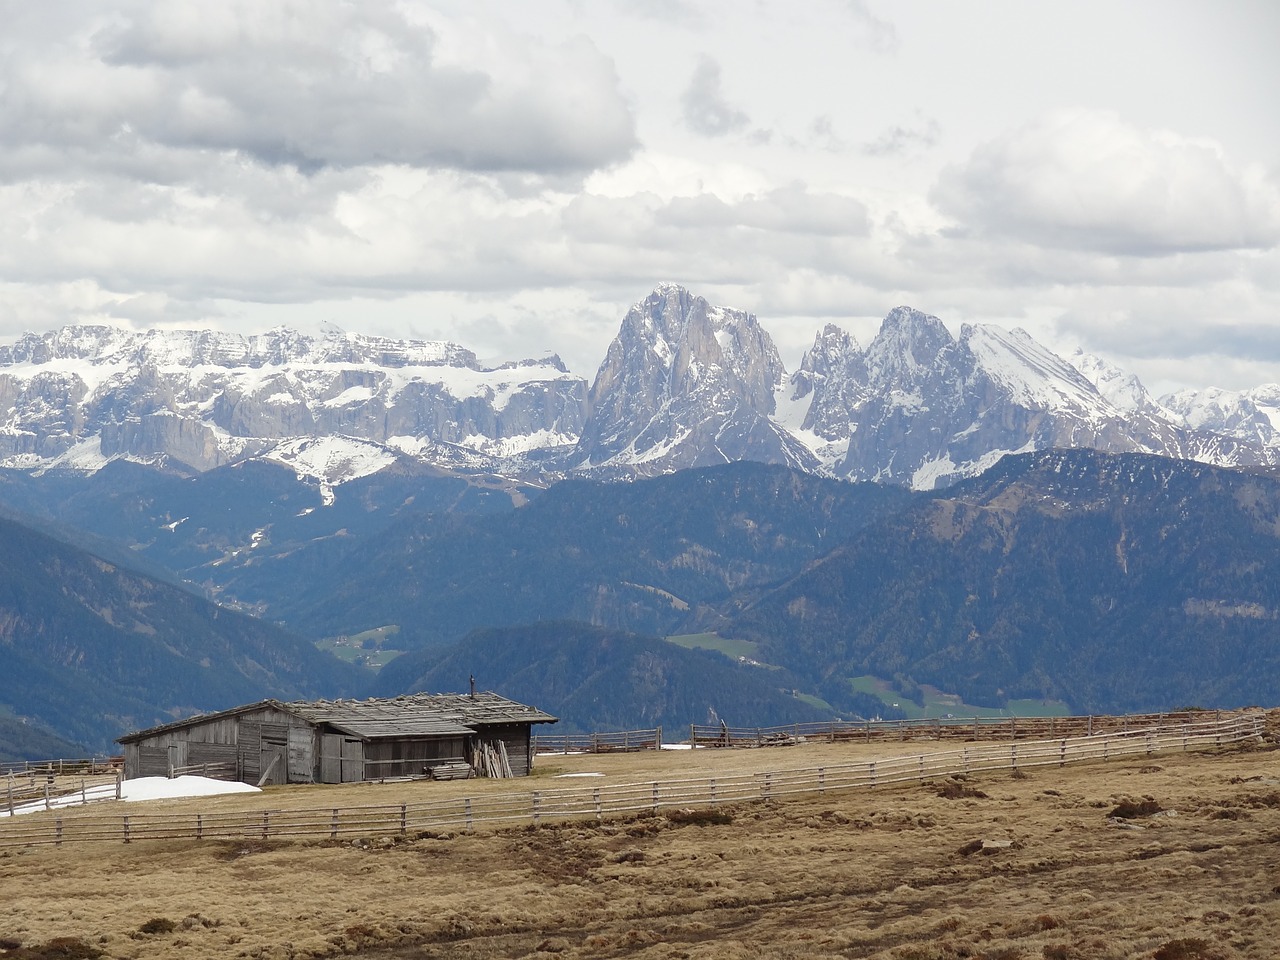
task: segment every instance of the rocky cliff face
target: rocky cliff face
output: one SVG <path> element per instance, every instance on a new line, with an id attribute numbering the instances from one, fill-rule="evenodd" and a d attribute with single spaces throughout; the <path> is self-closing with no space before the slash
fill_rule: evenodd
<path id="1" fill-rule="evenodd" d="M 929 490 L 981 472 L 1006 454 L 1052 448 L 1089 448 L 1111 453 L 1146 452 L 1231 466 L 1274 463 L 1274 450 L 1258 442 L 1259 433 L 1213 429 L 1227 418 L 1202 417 L 1203 427 L 1153 401 L 1137 379 L 1098 359 L 1079 355 L 1074 365 L 1052 353 L 1019 328 L 1011 331 L 992 325 L 966 323 L 956 339 L 937 318 L 901 306 L 890 313 L 864 353 L 848 335 L 828 326 L 790 380 L 790 424 L 832 473 L 858 480 L 876 480 Z M 1245 423 L 1244 414 L 1231 423 Z"/>
<path id="2" fill-rule="evenodd" d="M 751 313 L 712 305 L 677 284 L 662 284 L 627 312 L 591 387 L 553 356 L 485 368 L 471 351 L 452 343 L 385 339 L 335 332 L 316 338 L 283 329 L 248 337 L 202 331 L 133 333 L 103 326 L 70 326 L 0 348 L 0 466 L 42 469 L 57 465 L 89 470 L 120 458 L 199 471 L 257 456 L 286 463 L 302 475 L 335 484 L 405 459 L 448 471 L 492 473 L 546 482 L 571 474 L 612 477 L 649 475 L 740 460 L 780 464 L 841 477 L 932 489 L 981 472 L 1008 453 L 1054 448 L 1089 448 L 1112 453 L 1143 452 L 1228 466 L 1269 466 L 1280 462 L 1280 385 L 1243 392 L 1193 391 L 1153 400 L 1137 379 L 1102 359 L 1078 353 L 1064 360 L 1018 329 L 966 323 L 957 337 L 937 318 L 904 306 L 891 311 L 867 349 L 833 324 L 820 332 L 795 373 L 788 376 L 770 337 Z"/>
<path id="3" fill-rule="evenodd" d="M 586 381 L 569 373 L 556 356 L 485 368 L 470 351 L 452 343 L 391 340 L 336 332 L 317 339 L 283 329 L 252 337 L 196 331 L 131 333 L 108 327 L 80 326 L 27 337 L 0 351 L 0 409 L 10 411 L 0 430 L 0 463 L 10 466 L 36 466 L 60 463 L 90 467 L 118 456 L 146 462 L 176 462 L 198 471 L 269 451 L 283 440 L 330 435 L 374 442 L 416 458 L 436 449 L 459 465 L 482 469 L 542 448 L 573 444 L 580 434 L 585 413 Z"/>
<path id="4" fill-rule="evenodd" d="M 774 394 L 786 374 L 773 342 L 752 314 L 711 305 L 678 285 L 664 283 L 627 313 L 591 388 L 589 418 L 569 465 L 578 472 L 652 474 L 747 459 L 815 468 L 818 461 L 786 431 L 773 422 Z"/>

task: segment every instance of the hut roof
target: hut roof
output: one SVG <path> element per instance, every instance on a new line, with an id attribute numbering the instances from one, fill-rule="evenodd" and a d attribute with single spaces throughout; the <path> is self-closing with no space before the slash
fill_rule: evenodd
<path id="1" fill-rule="evenodd" d="M 376 739 L 405 736 L 432 736 L 473 733 L 476 728 L 491 725 L 529 723 L 554 723 L 557 718 L 540 710 L 487 691 L 474 694 L 416 694 L 387 699 L 356 700 L 352 699 L 284 702 L 270 699 L 221 711 L 203 714 L 128 734 L 116 739 L 120 743 L 134 742 L 160 733 L 178 730 L 270 707 L 299 717 L 313 724 L 325 724 L 363 739 Z"/>

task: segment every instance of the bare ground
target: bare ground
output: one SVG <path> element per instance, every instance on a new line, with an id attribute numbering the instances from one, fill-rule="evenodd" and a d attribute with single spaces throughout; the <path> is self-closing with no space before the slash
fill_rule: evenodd
<path id="1" fill-rule="evenodd" d="M 172 958 L 237 957 L 515 958 L 520 957 L 753 958 L 1143 958 L 1178 960 L 1280 957 L 1280 754 L 1271 745 L 1035 770 L 1024 776 L 996 775 L 741 805 L 719 811 L 665 811 L 658 816 L 444 836 L 295 843 L 166 841 L 15 849 L 0 853 L 0 956 Z M 622 782 L 724 771 L 807 766 L 867 756 L 847 745 L 804 745 L 780 750 L 542 758 L 539 781 L 558 772 L 599 772 Z M 477 789 L 475 783 L 289 789 L 229 802 L 282 806 L 399 802 L 414 791 Z M 886 745 L 875 752 L 911 753 L 930 745 Z"/>

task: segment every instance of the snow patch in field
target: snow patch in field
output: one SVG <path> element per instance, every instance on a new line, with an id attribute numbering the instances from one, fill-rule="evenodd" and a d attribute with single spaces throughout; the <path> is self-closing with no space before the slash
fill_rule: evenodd
<path id="1" fill-rule="evenodd" d="M 170 779 L 163 777 L 143 777 L 122 781 L 120 801 L 128 802 L 262 792 L 259 788 L 245 783 L 225 781 L 194 775 L 184 775 Z M 49 799 L 48 809 L 64 809 L 82 806 L 86 803 L 112 801 L 116 800 L 116 784 L 110 783 L 90 787 L 83 791 Z M 13 815 L 44 811 L 46 807 L 45 801 L 41 799 L 14 807 Z M 0 810 L 0 817 L 10 816 L 8 810 Z"/>

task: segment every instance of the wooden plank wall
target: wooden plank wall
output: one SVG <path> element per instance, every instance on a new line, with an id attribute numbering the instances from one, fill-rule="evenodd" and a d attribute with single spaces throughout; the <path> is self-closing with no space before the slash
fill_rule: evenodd
<path id="1" fill-rule="evenodd" d="M 479 732 L 479 739 L 491 741 L 501 739 L 505 747 L 513 776 L 520 777 L 528 775 L 531 768 L 531 747 L 530 726 L 525 724 L 483 726 Z"/>

